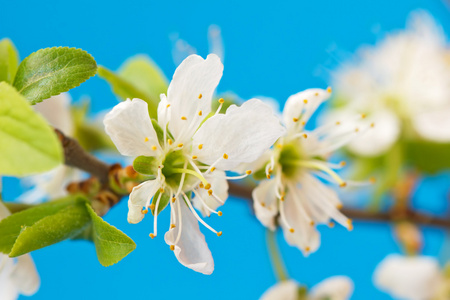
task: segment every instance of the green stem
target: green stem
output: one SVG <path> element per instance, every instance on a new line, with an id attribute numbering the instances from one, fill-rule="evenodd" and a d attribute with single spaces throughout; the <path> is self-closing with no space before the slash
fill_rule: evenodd
<path id="1" fill-rule="evenodd" d="M 272 265 L 277 276 L 279 281 L 285 281 L 289 279 L 286 269 L 283 262 L 282 257 L 278 248 L 276 238 L 276 231 L 272 231 L 268 229 L 267 230 L 266 236 L 268 251 L 269 251 L 269 255 L 271 259 Z"/>
<path id="2" fill-rule="evenodd" d="M 207 185 L 208 183 L 206 179 L 202 176 L 193 170 L 187 169 L 177 168 L 173 168 L 169 170 L 174 173 L 185 173 L 190 174 L 196 177 L 201 180 L 204 185 Z"/>

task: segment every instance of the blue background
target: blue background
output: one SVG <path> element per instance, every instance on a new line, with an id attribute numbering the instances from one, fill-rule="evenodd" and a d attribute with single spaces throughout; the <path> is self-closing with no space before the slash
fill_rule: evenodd
<path id="1" fill-rule="evenodd" d="M 0 7 L 0 37 L 10 37 L 17 46 L 23 58 L 40 48 L 52 46 L 69 46 L 81 48 L 91 53 L 100 64 L 115 70 L 128 57 L 137 53 L 147 53 L 157 62 L 169 79 L 175 68 L 171 55 L 170 33 L 177 33 L 197 49 L 204 57 L 207 53 L 207 28 L 211 23 L 221 26 L 225 47 L 225 72 L 219 87 L 220 91 L 232 90 L 245 99 L 258 95 L 273 97 L 283 103 L 288 96 L 308 87 L 327 87 L 328 71 L 346 58 L 362 43 L 373 44 L 390 30 L 403 28 L 409 12 L 419 8 L 426 9 L 439 21 L 448 34 L 450 29 L 450 12 L 444 2 L 438 0 L 418 1 L 409 0 L 345 1 L 209 1 L 129 1 L 125 2 L 103 1 L 3 1 Z M 98 263 L 93 246 L 85 242 L 66 242 L 32 253 L 43 282 L 34 299 L 88 299 L 100 297 L 108 299 L 256 299 L 275 282 L 264 241 L 265 229 L 251 216 L 248 204 L 231 198 L 223 209 L 224 217 L 207 219 L 211 224 L 225 233 L 221 238 L 204 231 L 217 265 L 212 276 L 204 276 L 185 268 L 178 263 L 161 236 L 152 241 L 147 235 L 152 229 L 151 217 L 137 226 L 126 223 L 126 200 L 117 206 L 106 216 L 106 220 L 130 235 L 137 243 L 137 249 L 117 265 L 105 269 Z M 290 273 L 295 280 L 311 285 L 331 275 L 349 275 L 357 285 L 352 299 L 391 299 L 373 287 L 371 279 L 375 266 L 387 253 L 400 251 L 392 237 L 391 226 L 356 222 L 354 231 L 348 233 L 344 228 L 322 229 L 322 247 L 307 259 L 296 249 L 288 247 L 280 235 L 281 248 Z M 436 212 L 443 211 L 449 177 L 439 176 L 429 179 L 420 189 L 415 200 L 424 208 Z M 92 96 L 94 112 L 111 107 L 117 103 L 107 84 L 98 78 L 94 78 L 70 92 L 75 100 L 86 94 Z M 425 228 L 425 254 L 438 256 L 445 234 L 437 229 Z"/>

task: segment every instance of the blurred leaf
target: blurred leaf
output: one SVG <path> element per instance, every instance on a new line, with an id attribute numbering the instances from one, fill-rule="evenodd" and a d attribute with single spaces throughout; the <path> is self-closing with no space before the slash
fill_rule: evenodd
<path id="1" fill-rule="evenodd" d="M 5 175 L 19 176 L 34 173 L 47 171 L 59 165 L 63 160 L 62 147 L 56 135 L 52 129 L 43 118 L 32 109 L 25 98 L 21 95 L 11 86 L 5 82 L 0 82 L 0 170 L 0 174 Z"/>
<path id="2" fill-rule="evenodd" d="M 406 156 L 409 164 L 413 166 L 421 172 L 425 173 L 434 174 L 446 170 L 450 169 L 450 143 L 439 143 L 424 141 L 409 141 L 406 145 Z"/>
<path id="3" fill-rule="evenodd" d="M 64 47 L 55 47 L 53 48 L 45 48 L 33 53 L 22 61 L 19 67 L 14 81 L 14 85 L 20 93 L 24 95 L 29 100 L 31 104 L 35 104 L 51 97 L 67 91 L 79 85 L 96 74 L 97 66 L 93 57 L 85 51 L 79 49 Z"/>
<path id="4" fill-rule="evenodd" d="M 160 99 L 152 99 L 146 92 L 142 91 L 132 83 L 123 78 L 111 71 L 101 66 L 100 66 L 98 70 L 98 75 L 105 80 L 110 84 L 113 91 L 117 96 L 123 100 L 136 98 L 142 99 L 147 102 L 149 114 L 153 118 L 157 118 L 157 107 Z"/>
<path id="5" fill-rule="evenodd" d="M 19 60 L 19 56 L 17 51 L 14 45 L 10 39 L 6 38 L 0 40 L 0 82 L 5 81 L 9 83 L 12 83 L 18 67 Z"/>
<path id="6" fill-rule="evenodd" d="M 56 214 L 62 210 L 75 204 L 79 201 L 77 196 L 70 196 L 65 198 L 36 206 L 14 214 L 0 221 L 0 251 L 6 254 L 10 253 L 17 239 L 25 228 L 29 228 L 41 220 L 49 216 Z"/>
<path id="7" fill-rule="evenodd" d="M 106 222 L 96 214 L 90 205 L 86 203 L 87 209 L 92 219 L 93 237 L 99 262 L 104 266 L 109 266 L 115 264 L 121 260 L 136 248 L 136 245 L 133 240 L 121 231 Z"/>
<path id="8" fill-rule="evenodd" d="M 152 102 L 159 103 L 161 93 L 167 93 L 168 81 L 161 70 L 159 68 L 147 55 L 137 55 L 130 58 L 123 63 L 118 72 L 119 76 L 134 84 L 138 89 L 144 92 L 148 95 Z"/>

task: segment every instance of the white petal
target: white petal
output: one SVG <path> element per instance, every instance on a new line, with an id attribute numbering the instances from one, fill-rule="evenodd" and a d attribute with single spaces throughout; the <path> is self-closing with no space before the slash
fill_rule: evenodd
<path id="1" fill-rule="evenodd" d="M 170 109 L 169 111 L 170 106 L 166 96 L 165 94 L 161 94 L 160 97 L 160 102 L 159 102 L 157 110 L 158 120 L 159 125 L 163 128 L 166 126 L 169 121 L 170 113 Z"/>
<path id="2" fill-rule="evenodd" d="M 161 150 L 156 133 L 152 125 L 150 117 L 148 113 L 148 106 L 145 101 L 136 98 L 131 101 L 129 99 L 116 105 L 105 117 L 104 122 L 106 132 L 111 138 L 114 143 L 121 154 L 127 156 L 141 156 L 139 155 L 153 156 L 157 155 Z M 154 145 L 158 150 L 151 150 Z"/>
<path id="3" fill-rule="evenodd" d="M 228 183 L 225 178 L 226 174 L 222 171 L 217 170 L 209 175 L 205 176 L 205 179 L 211 184 L 211 188 L 216 196 L 225 202 L 228 197 Z M 199 195 L 208 207 L 215 211 L 221 204 L 218 200 L 208 194 L 208 190 L 203 188 L 199 188 Z M 209 217 L 211 213 L 205 206 L 202 202 L 196 194 L 192 201 L 195 208 L 201 212 L 204 217 Z"/>
<path id="4" fill-rule="evenodd" d="M 450 141 L 450 108 L 446 108 L 440 110 L 424 112 L 416 116 L 413 120 L 413 125 L 418 134 L 423 138 L 433 141 L 442 143 Z"/>
<path id="5" fill-rule="evenodd" d="M 228 154 L 228 159 L 221 160 L 216 166 L 218 169 L 227 170 L 233 169 L 241 163 L 252 162 L 259 158 L 266 150 L 270 148 L 279 137 L 284 134 L 285 130 L 274 115 L 269 106 L 257 99 L 252 99 L 244 103 L 240 108 L 234 105 L 230 106 L 225 114 L 218 114 L 206 120 L 194 136 L 194 152 L 198 157 L 199 161 L 210 165 L 225 154 Z M 203 145 L 202 151 L 197 148 L 199 144 Z"/>
<path id="6" fill-rule="evenodd" d="M 253 204 L 256 216 L 261 223 L 266 227 L 272 230 L 275 230 L 275 218 L 278 213 L 277 201 L 276 192 L 276 180 L 262 180 L 259 184 L 252 192 Z"/>
<path id="7" fill-rule="evenodd" d="M 441 278 L 439 265 L 435 258 L 426 256 L 406 257 L 395 254 L 391 254 L 384 259 L 377 267 L 374 274 L 374 281 L 376 286 L 382 290 L 397 298 L 403 298 L 411 300 L 417 300 L 430 299 L 436 291 L 439 282 Z"/>
<path id="8" fill-rule="evenodd" d="M 399 137 L 401 129 L 401 125 L 399 120 L 396 115 L 395 115 L 389 111 L 378 111 L 369 117 L 374 120 L 375 126 L 363 134 L 355 138 L 349 145 L 349 149 L 355 153 L 365 156 L 374 156 L 382 154 L 389 150 Z"/>
<path id="9" fill-rule="evenodd" d="M 158 190 L 161 185 L 160 181 L 156 180 L 150 180 L 146 181 L 135 187 L 133 189 L 129 197 L 128 206 L 129 211 L 128 212 L 128 222 L 133 224 L 138 223 L 146 216 L 142 212 L 142 210 L 147 203 L 149 199 L 151 199 Z"/>
<path id="10" fill-rule="evenodd" d="M 298 298 L 298 285 L 295 281 L 289 280 L 287 281 L 283 281 L 279 283 L 278 283 L 270 288 L 261 296 L 260 300 L 297 300 Z"/>
<path id="11" fill-rule="evenodd" d="M 4 276 L 0 276 L 0 299 L 5 300 L 17 300 L 19 296 L 19 292 L 14 284 L 9 277 Z M 1 263 L 1 259 L 0 257 L 0 261 Z"/>
<path id="12" fill-rule="evenodd" d="M 320 300 L 324 299 L 333 300 L 348 300 L 353 292 L 353 283 L 349 277 L 343 276 L 333 276 L 322 281 L 316 285 L 311 289 L 310 294 L 311 300 Z"/>
<path id="13" fill-rule="evenodd" d="M 308 120 L 322 102 L 326 100 L 330 97 L 331 93 L 327 92 L 328 91 L 321 89 L 315 88 L 313 89 L 308 89 L 304 91 L 300 92 L 289 97 L 287 101 L 283 110 L 283 119 L 287 128 L 293 127 L 292 126 L 297 123 L 292 120 L 295 118 L 300 119 L 303 121 L 307 122 Z"/>
<path id="14" fill-rule="evenodd" d="M 35 294 L 39 288 L 40 284 L 40 279 L 38 274 L 34 263 L 30 255 L 27 254 L 19 257 L 18 256 L 17 263 L 14 270 L 11 274 L 11 279 L 14 283 L 18 290 L 21 294 L 29 296 Z"/>
<path id="15" fill-rule="evenodd" d="M 214 262 L 210 251 L 204 237 L 199 228 L 198 222 L 183 200 L 179 199 L 175 201 L 180 201 L 181 211 L 176 212 L 177 219 L 181 212 L 182 223 L 182 227 L 176 222 L 176 227 L 169 230 L 165 235 L 165 242 L 169 245 L 175 245 L 174 253 L 180 263 L 185 266 L 195 271 L 208 275 L 212 274 L 214 267 Z M 181 237 L 176 245 L 175 243 L 180 227 L 182 231 Z"/>
<path id="16" fill-rule="evenodd" d="M 59 95 L 54 96 L 39 103 L 32 107 L 37 111 L 54 127 L 60 130 L 65 134 L 71 136 L 73 133 L 73 121 L 70 108 L 71 98 L 68 93 L 63 93 Z"/>
<path id="17" fill-rule="evenodd" d="M 211 53 L 205 60 L 197 55 L 191 55 L 184 60 L 176 70 L 172 80 L 168 88 L 167 100 L 170 105 L 170 117 L 169 128 L 174 137 L 177 142 L 185 143 L 187 139 L 190 139 L 195 131 L 203 120 L 205 116 L 209 114 L 211 110 L 211 101 L 214 91 L 218 84 L 222 76 L 223 70 L 223 65 L 217 55 Z M 199 111 L 202 111 L 202 116 L 199 116 Z M 187 120 L 182 120 L 183 116 Z"/>

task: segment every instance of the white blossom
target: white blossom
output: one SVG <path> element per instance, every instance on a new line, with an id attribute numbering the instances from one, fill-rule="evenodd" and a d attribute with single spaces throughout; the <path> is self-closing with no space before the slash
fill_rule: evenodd
<path id="1" fill-rule="evenodd" d="M 353 292 L 353 282 L 348 277 L 342 276 L 334 276 L 324 280 L 311 288 L 306 297 L 300 299 L 309 300 L 348 300 Z M 269 289 L 261 296 L 260 300 L 299 300 L 299 290 L 301 287 L 298 283 L 292 280 L 286 280 L 288 281 L 283 281 L 273 286 Z"/>
<path id="2" fill-rule="evenodd" d="M 341 168 L 344 164 L 333 164 L 326 161 L 327 156 L 347 143 L 353 138 L 371 126 L 364 123 L 364 115 L 350 117 L 339 122 L 327 124 L 312 131 L 306 131 L 305 126 L 312 115 L 322 102 L 329 98 L 332 89 L 309 89 L 289 97 L 285 105 L 282 117 L 287 130 L 286 134 L 278 140 L 273 149 L 269 150 L 257 161 L 253 163 L 251 169 L 258 170 L 255 175 L 263 173 L 267 178 L 261 182 L 253 191 L 254 207 L 257 217 L 261 223 L 273 231 L 277 224 L 282 227 L 286 241 L 291 245 L 299 248 L 305 255 L 316 250 L 320 244 L 320 238 L 315 224 L 328 224 L 332 226 L 332 219 L 348 229 L 352 229 L 351 220 L 346 218 L 339 210 L 342 205 L 335 191 L 325 185 L 319 178 L 335 183 L 342 187 L 353 182 L 345 181 L 332 169 Z M 361 123 L 360 128 L 355 125 Z"/>
<path id="3" fill-rule="evenodd" d="M 130 195 L 128 219 L 129 223 L 138 223 L 143 219 L 149 208 L 158 208 L 164 199 L 169 199 L 171 209 L 169 230 L 165 236 L 165 240 L 182 264 L 196 271 L 206 274 L 211 274 L 214 268 L 213 259 L 198 225 L 197 220 L 220 237 L 221 233 L 211 227 L 200 218 L 193 206 L 197 207 L 204 215 L 214 214 L 223 215 L 217 208 L 226 201 L 228 187 L 226 179 L 242 178 L 248 175 L 249 171 L 242 176 L 232 177 L 227 176 L 224 171 L 232 170 L 241 163 L 254 161 L 278 139 L 285 131 L 268 106 L 256 99 L 251 99 L 239 107 L 233 105 L 229 107 L 225 114 L 219 114 L 221 104 L 216 112 L 211 112 L 211 101 L 214 91 L 222 76 L 223 66 L 218 57 L 213 54 L 204 59 L 196 55 L 192 55 L 185 59 L 177 69 L 168 88 L 167 96 L 162 93 L 158 111 L 158 125 L 152 123 L 147 110 L 147 103 L 139 99 L 128 100 L 117 105 L 105 118 L 104 122 L 106 131 L 122 155 L 135 157 L 144 156 L 151 158 L 155 179 L 146 181 L 134 188 Z M 158 213 L 155 209 L 154 218 L 154 231 L 149 235 L 153 238 L 157 236 L 157 223 Z M 193 192 L 193 199 L 189 198 L 189 192 Z"/>
<path id="4" fill-rule="evenodd" d="M 374 156 L 382 154 L 390 150 L 393 144 L 401 138 L 411 137 L 412 133 L 417 137 L 437 142 L 450 142 L 450 109 L 450 58 L 449 45 L 441 28 L 437 26 L 431 16 L 423 12 L 412 14 L 406 30 L 390 34 L 375 46 L 367 46 L 360 49 L 355 61 L 345 64 L 333 74 L 337 98 L 343 103 L 334 112 L 334 116 L 338 118 L 349 113 L 367 113 L 369 118 L 377 122 L 377 126 L 370 132 L 349 144 L 349 149 L 358 154 L 366 156 Z"/>

